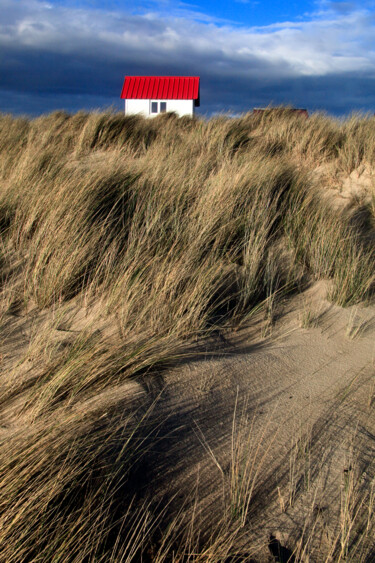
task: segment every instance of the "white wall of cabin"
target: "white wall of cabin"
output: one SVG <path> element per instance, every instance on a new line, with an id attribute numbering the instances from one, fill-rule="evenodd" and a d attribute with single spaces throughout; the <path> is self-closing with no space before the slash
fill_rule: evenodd
<path id="1" fill-rule="evenodd" d="M 151 102 L 154 101 L 158 102 L 163 101 L 167 103 L 167 112 L 171 111 L 176 113 L 180 117 L 187 115 L 194 115 L 194 100 L 171 100 L 129 99 L 125 99 L 125 115 L 136 114 L 141 114 L 147 117 L 154 117 L 159 114 L 151 113 Z"/>
<path id="2" fill-rule="evenodd" d="M 148 99 L 125 99 L 125 115 L 136 114 L 141 114 L 145 116 L 149 116 L 149 111 L 150 105 Z"/>

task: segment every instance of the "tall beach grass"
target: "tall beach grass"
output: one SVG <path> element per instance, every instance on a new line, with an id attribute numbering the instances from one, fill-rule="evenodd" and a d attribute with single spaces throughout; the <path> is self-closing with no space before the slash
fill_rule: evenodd
<path id="1" fill-rule="evenodd" d="M 141 427 L 148 436 L 145 412 L 129 419 L 120 415 L 123 395 L 112 397 L 104 409 L 96 399 L 104 392 L 122 384 L 127 378 L 158 372 L 188 351 L 192 341 L 244 321 L 273 296 L 300 290 L 314 279 L 331 279 L 330 299 L 342 306 L 372 299 L 375 279 L 373 233 L 375 185 L 364 203 L 371 221 L 353 222 L 350 212 L 330 206 L 316 169 L 327 166 L 332 177 L 347 175 L 360 166 L 375 167 L 374 118 L 355 116 L 342 123 L 319 114 L 306 119 L 288 112 L 271 110 L 261 115 L 250 114 L 234 119 L 221 116 L 209 120 L 181 118 L 168 114 L 151 120 L 109 113 L 55 113 L 32 120 L 0 115 L 0 277 L 3 300 L 0 320 L 16 315 L 47 319 L 16 362 L 1 373 L 2 405 L 10 427 L 2 439 L 0 469 L 0 559 L 7 562 L 32 561 L 137 561 L 149 551 L 154 524 L 146 507 L 137 513 L 133 491 L 127 489 L 127 477 L 148 442 L 138 436 Z M 202 546 L 194 536 L 194 554 L 181 547 L 181 559 L 171 554 L 176 544 L 168 535 L 154 560 L 218 560 L 234 548 L 236 533 L 219 527 L 221 536 Z M 85 311 L 85 319 L 77 328 L 73 311 Z"/>

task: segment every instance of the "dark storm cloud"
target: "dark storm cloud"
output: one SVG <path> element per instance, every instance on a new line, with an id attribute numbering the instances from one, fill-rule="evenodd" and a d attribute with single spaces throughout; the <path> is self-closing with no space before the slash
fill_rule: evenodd
<path id="1" fill-rule="evenodd" d="M 260 30 L 230 27 L 178 17 L 162 18 L 154 13 L 139 15 L 84 9 L 74 9 L 33 0 L 23 1 L 0 0 L 3 17 L 0 23 L 0 111 L 36 114 L 62 107 L 72 111 L 82 108 L 90 109 L 112 105 L 121 108 L 119 96 L 124 74 L 201 75 L 201 111 L 208 114 L 218 111 L 242 112 L 259 105 L 287 103 L 312 109 L 323 109 L 333 113 L 346 113 L 352 109 L 372 110 L 375 105 L 375 54 L 372 48 L 374 25 L 372 14 L 367 11 L 344 9 L 319 13 L 316 20 L 295 24 L 269 26 Z"/>
<path id="2" fill-rule="evenodd" d="M 261 80 L 254 80 L 251 84 L 247 84 L 242 81 L 234 81 L 229 86 L 222 82 L 216 83 L 214 79 L 210 80 L 207 90 L 207 98 L 214 99 L 216 89 L 221 89 L 220 103 L 210 105 L 210 112 L 221 111 L 223 106 L 227 108 L 230 113 L 240 113 L 248 111 L 255 107 L 262 107 L 272 104 L 292 105 L 296 107 L 307 108 L 310 112 L 323 111 L 335 115 L 343 115 L 355 111 L 375 112 L 375 78 L 363 76 L 359 73 L 352 72 L 339 75 L 320 77 L 297 77 L 272 81 L 267 84 Z"/>

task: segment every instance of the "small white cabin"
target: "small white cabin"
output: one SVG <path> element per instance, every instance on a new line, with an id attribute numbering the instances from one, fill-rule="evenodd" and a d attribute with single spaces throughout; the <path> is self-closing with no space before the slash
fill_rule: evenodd
<path id="1" fill-rule="evenodd" d="M 180 117 L 187 115 L 192 116 L 196 107 L 200 105 L 200 77 L 185 77 L 177 76 L 173 77 L 141 76 L 126 76 L 124 82 L 120 98 L 125 99 L 125 114 L 141 114 L 147 117 L 154 117 L 161 113 L 170 112 L 174 112 Z"/>

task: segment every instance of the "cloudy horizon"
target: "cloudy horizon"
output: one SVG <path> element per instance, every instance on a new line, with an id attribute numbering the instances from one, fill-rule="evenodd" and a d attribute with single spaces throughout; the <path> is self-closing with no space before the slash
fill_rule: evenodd
<path id="1" fill-rule="evenodd" d="M 0 0 L 2 18 L 0 24 L 0 111 L 6 113 L 37 115 L 57 109 L 72 111 L 108 108 L 123 110 L 123 101 L 119 99 L 124 75 L 195 75 L 201 77 L 201 114 L 210 115 L 218 112 L 241 113 L 258 106 L 286 104 L 340 116 L 356 111 L 375 112 L 375 54 L 374 39 L 375 17 L 374 2 L 335 2 L 324 0 L 305 2 L 303 11 L 278 13 L 273 2 L 232 1 L 231 19 L 226 10 L 213 7 L 208 0 L 199 6 L 182 2 L 163 0 L 136 1 L 130 10 L 123 1 L 101 3 L 84 1 Z"/>

